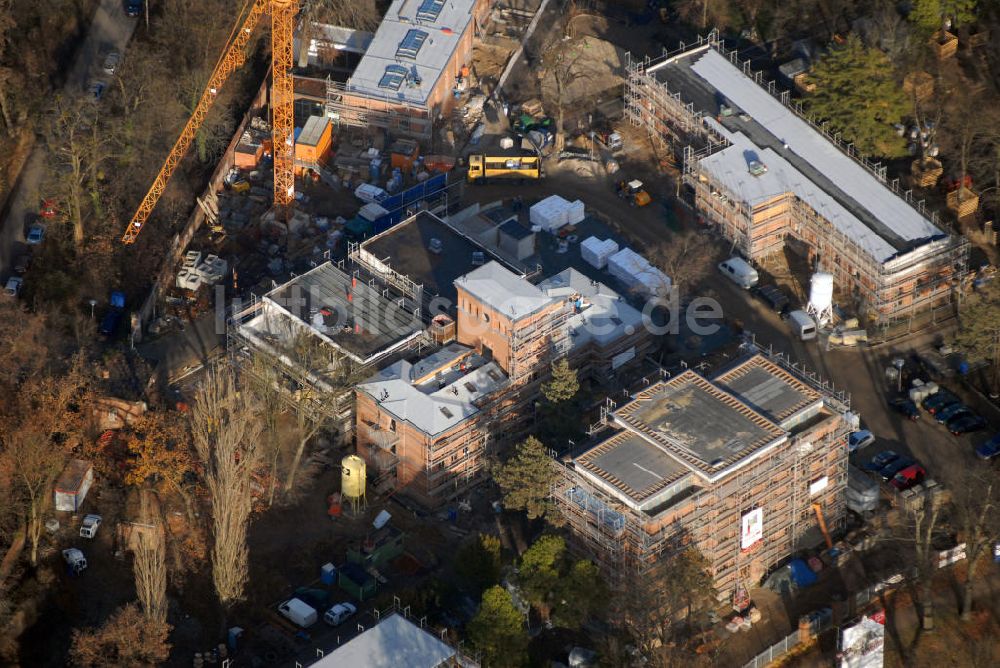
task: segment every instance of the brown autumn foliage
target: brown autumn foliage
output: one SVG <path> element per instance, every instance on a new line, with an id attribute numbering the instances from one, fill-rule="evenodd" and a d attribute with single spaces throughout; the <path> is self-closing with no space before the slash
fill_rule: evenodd
<path id="1" fill-rule="evenodd" d="M 125 666 L 151 666 L 160 665 L 169 658 L 171 645 L 168 641 L 171 625 L 145 617 L 137 604 L 130 603 L 117 610 L 102 626 L 95 629 L 74 631 L 70 655 L 70 663 L 81 668 L 97 668 Z"/>

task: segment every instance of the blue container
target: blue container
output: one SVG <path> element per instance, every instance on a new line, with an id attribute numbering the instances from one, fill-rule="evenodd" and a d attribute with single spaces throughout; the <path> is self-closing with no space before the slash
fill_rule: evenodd
<path id="1" fill-rule="evenodd" d="M 336 579 L 336 567 L 331 563 L 327 563 L 321 567 L 321 575 L 320 580 L 325 585 L 333 585 Z"/>
<path id="2" fill-rule="evenodd" d="M 113 291 L 110 296 L 110 306 L 114 308 L 123 309 L 125 308 L 125 304 L 126 302 L 124 293 L 119 291 Z"/>

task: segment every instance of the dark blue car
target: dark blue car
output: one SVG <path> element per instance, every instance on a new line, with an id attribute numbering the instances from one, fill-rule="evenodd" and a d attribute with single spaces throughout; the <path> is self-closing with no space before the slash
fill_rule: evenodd
<path id="1" fill-rule="evenodd" d="M 144 7 L 143 0 L 125 0 L 124 4 L 126 15 L 130 17 L 138 17 L 142 12 Z"/>
<path id="2" fill-rule="evenodd" d="M 975 451 L 977 456 L 981 459 L 988 461 L 999 455 L 1000 455 L 1000 432 L 998 434 L 977 447 Z"/>
<path id="3" fill-rule="evenodd" d="M 898 454 L 891 450 L 887 450 L 876 455 L 867 463 L 863 465 L 863 469 L 870 471 L 877 472 L 892 462 L 900 458 Z"/>

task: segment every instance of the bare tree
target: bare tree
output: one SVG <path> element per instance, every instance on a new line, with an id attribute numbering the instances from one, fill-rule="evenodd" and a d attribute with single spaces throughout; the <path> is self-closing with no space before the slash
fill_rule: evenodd
<path id="1" fill-rule="evenodd" d="M 967 479 L 954 491 L 961 496 L 952 508 L 956 524 L 961 534 L 961 540 L 965 543 L 966 561 L 966 579 L 964 583 L 961 614 L 963 620 L 969 621 L 972 617 L 973 596 L 975 586 L 978 581 L 976 571 L 981 561 L 991 550 L 993 544 L 1000 532 L 1000 520 L 997 513 L 997 507 L 1000 502 L 1000 487 L 992 479 L 978 475 Z"/>
<path id="2" fill-rule="evenodd" d="M 900 536 L 902 542 L 912 545 L 911 562 L 914 567 L 919 594 L 919 605 L 921 617 L 921 628 L 925 631 L 931 631 L 934 627 L 932 582 L 937 569 L 937 550 L 934 546 L 945 505 L 943 495 L 935 492 L 927 491 L 919 502 L 919 507 L 909 510 L 909 523 L 901 529 L 907 533 Z"/>
<path id="3" fill-rule="evenodd" d="M 133 602 L 117 610 L 101 627 L 90 630 L 75 630 L 69 654 L 70 663 L 81 668 L 101 668 L 119 666 L 145 666 L 162 665 L 169 658 L 171 646 L 168 641 L 171 625 L 145 617 Z"/>
<path id="4" fill-rule="evenodd" d="M 167 615 L 167 599 L 166 594 L 167 576 L 164 544 L 160 534 L 153 537 L 146 533 L 139 533 L 137 546 L 134 552 L 134 571 L 136 591 L 146 617 L 154 621 L 165 622 Z"/>
<path id="5" fill-rule="evenodd" d="M 247 533 L 252 506 L 251 475 L 260 458 L 262 426 L 255 399 L 250 391 L 237 391 L 235 376 L 231 368 L 220 365 L 208 371 L 194 402 L 191 420 L 195 447 L 204 467 L 204 474 L 213 516 L 213 543 L 211 553 L 214 586 L 220 602 L 227 609 L 243 597 L 248 571 Z"/>
<path id="6" fill-rule="evenodd" d="M 6 434 L 3 438 L 3 450 L 6 465 L 13 474 L 15 494 L 19 497 L 30 547 L 30 562 L 33 567 L 38 564 L 38 552 L 43 526 L 43 513 L 51 493 L 52 485 L 65 461 L 65 455 L 51 440 L 45 432 L 32 426 L 23 426 Z"/>
<path id="7" fill-rule="evenodd" d="M 301 50 L 299 56 L 299 66 L 305 68 L 311 41 L 319 37 L 318 24 L 326 24 L 359 30 L 370 31 L 377 27 L 381 18 L 374 0 L 304 0 L 300 14 L 300 24 Z"/>
<path id="8" fill-rule="evenodd" d="M 362 379 L 362 372 L 343 355 L 331 357 L 330 351 L 309 334 L 301 333 L 293 342 L 293 356 L 297 363 L 306 369 L 324 369 L 320 381 L 300 385 L 291 404 L 295 415 L 297 444 L 285 483 L 285 492 L 291 491 L 307 444 L 321 431 L 329 426 L 345 401 L 350 401 L 350 390 L 356 382 Z"/>
<path id="9" fill-rule="evenodd" d="M 710 273 L 715 253 L 714 246 L 694 231 L 688 230 L 673 235 L 667 240 L 653 248 L 649 256 L 651 263 L 663 270 L 671 280 L 671 287 L 675 290 L 687 285 L 696 283 Z"/>
<path id="10" fill-rule="evenodd" d="M 571 86 L 581 81 L 592 79 L 590 72 L 585 68 L 586 44 L 587 37 L 574 38 L 564 37 L 561 31 L 555 31 L 555 35 L 543 48 L 541 59 L 546 71 L 542 81 L 542 95 L 556 107 L 556 149 L 561 151 L 564 140 L 564 129 L 565 111 L 572 103 Z"/>

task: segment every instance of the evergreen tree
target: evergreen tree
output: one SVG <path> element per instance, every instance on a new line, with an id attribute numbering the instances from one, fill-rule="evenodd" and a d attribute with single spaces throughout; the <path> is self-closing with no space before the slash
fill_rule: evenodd
<path id="1" fill-rule="evenodd" d="M 479 611 L 469 623 L 467 629 L 468 638 L 483 655 L 483 665 L 492 668 L 512 668 L 524 665 L 527 659 L 528 638 L 524 628 L 522 615 L 514 606 L 510 595 L 502 586 L 493 586 L 484 593 Z"/>
<path id="2" fill-rule="evenodd" d="M 545 517 L 553 524 L 559 523 L 559 517 L 549 500 L 550 489 L 558 474 L 554 462 L 541 442 L 533 436 L 529 436 L 526 440 L 518 444 L 514 455 L 505 463 L 495 468 L 494 479 L 500 487 L 503 494 L 503 505 L 509 510 L 524 510 L 530 520 Z"/>
<path id="3" fill-rule="evenodd" d="M 519 571 L 519 581 L 524 592 L 530 602 L 537 607 L 545 607 L 549 604 L 552 594 L 559 582 L 566 549 L 565 541 L 562 537 L 554 535 L 543 535 L 530 546 L 522 556 Z"/>
<path id="4" fill-rule="evenodd" d="M 805 98 L 806 108 L 820 122 L 827 121 L 832 129 L 841 133 L 846 141 L 851 142 L 861 154 L 889 157 L 904 155 L 904 140 L 897 136 L 893 124 L 900 122 L 908 110 L 906 97 L 893 77 L 892 66 L 887 56 L 877 49 L 864 47 L 857 35 L 851 35 L 843 45 L 832 47 L 828 53 L 817 62 L 808 77 L 817 88 Z"/>
<path id="5" fill-rule="evenodd" d="M 481 534 L 474 539 L 468 542 L 460 549 L 456 558 L 456 572 L 479 592 L 500 582 L 501 566 L 501 546 L 500 539 L 493 535 Z"/>
<path id="6" fill-rule="evenodd" d="M 956 25 L 964 25 L 975 21 L 977 0 L 916 0 L 909 15 L 909 20 L 928 33 L 940 31 L 943 33 L 949 18 Z"/>
<path id="7" fill-rule="evenodd" d="M 580 560 L 572 564 L 568 571 L 558 582 L 553 597 L 554 612 L 553 621 L 557 626 L 572 629 L 578 629 L 592 616 L 599 614 L 607 606 L 608 592 L 597 566 L 590 561 Z"/>
<path id="8" fill-rule="evenodd" d="M 578 393 L 580 386 L 576 371 L 570 367 L 567 359 L 563 358 L 551 365 L 552 376 L 550 380 L 542 385 L 542 395 L 551 403 L 557 405 L 564 404 L 572 399 Z"/>

